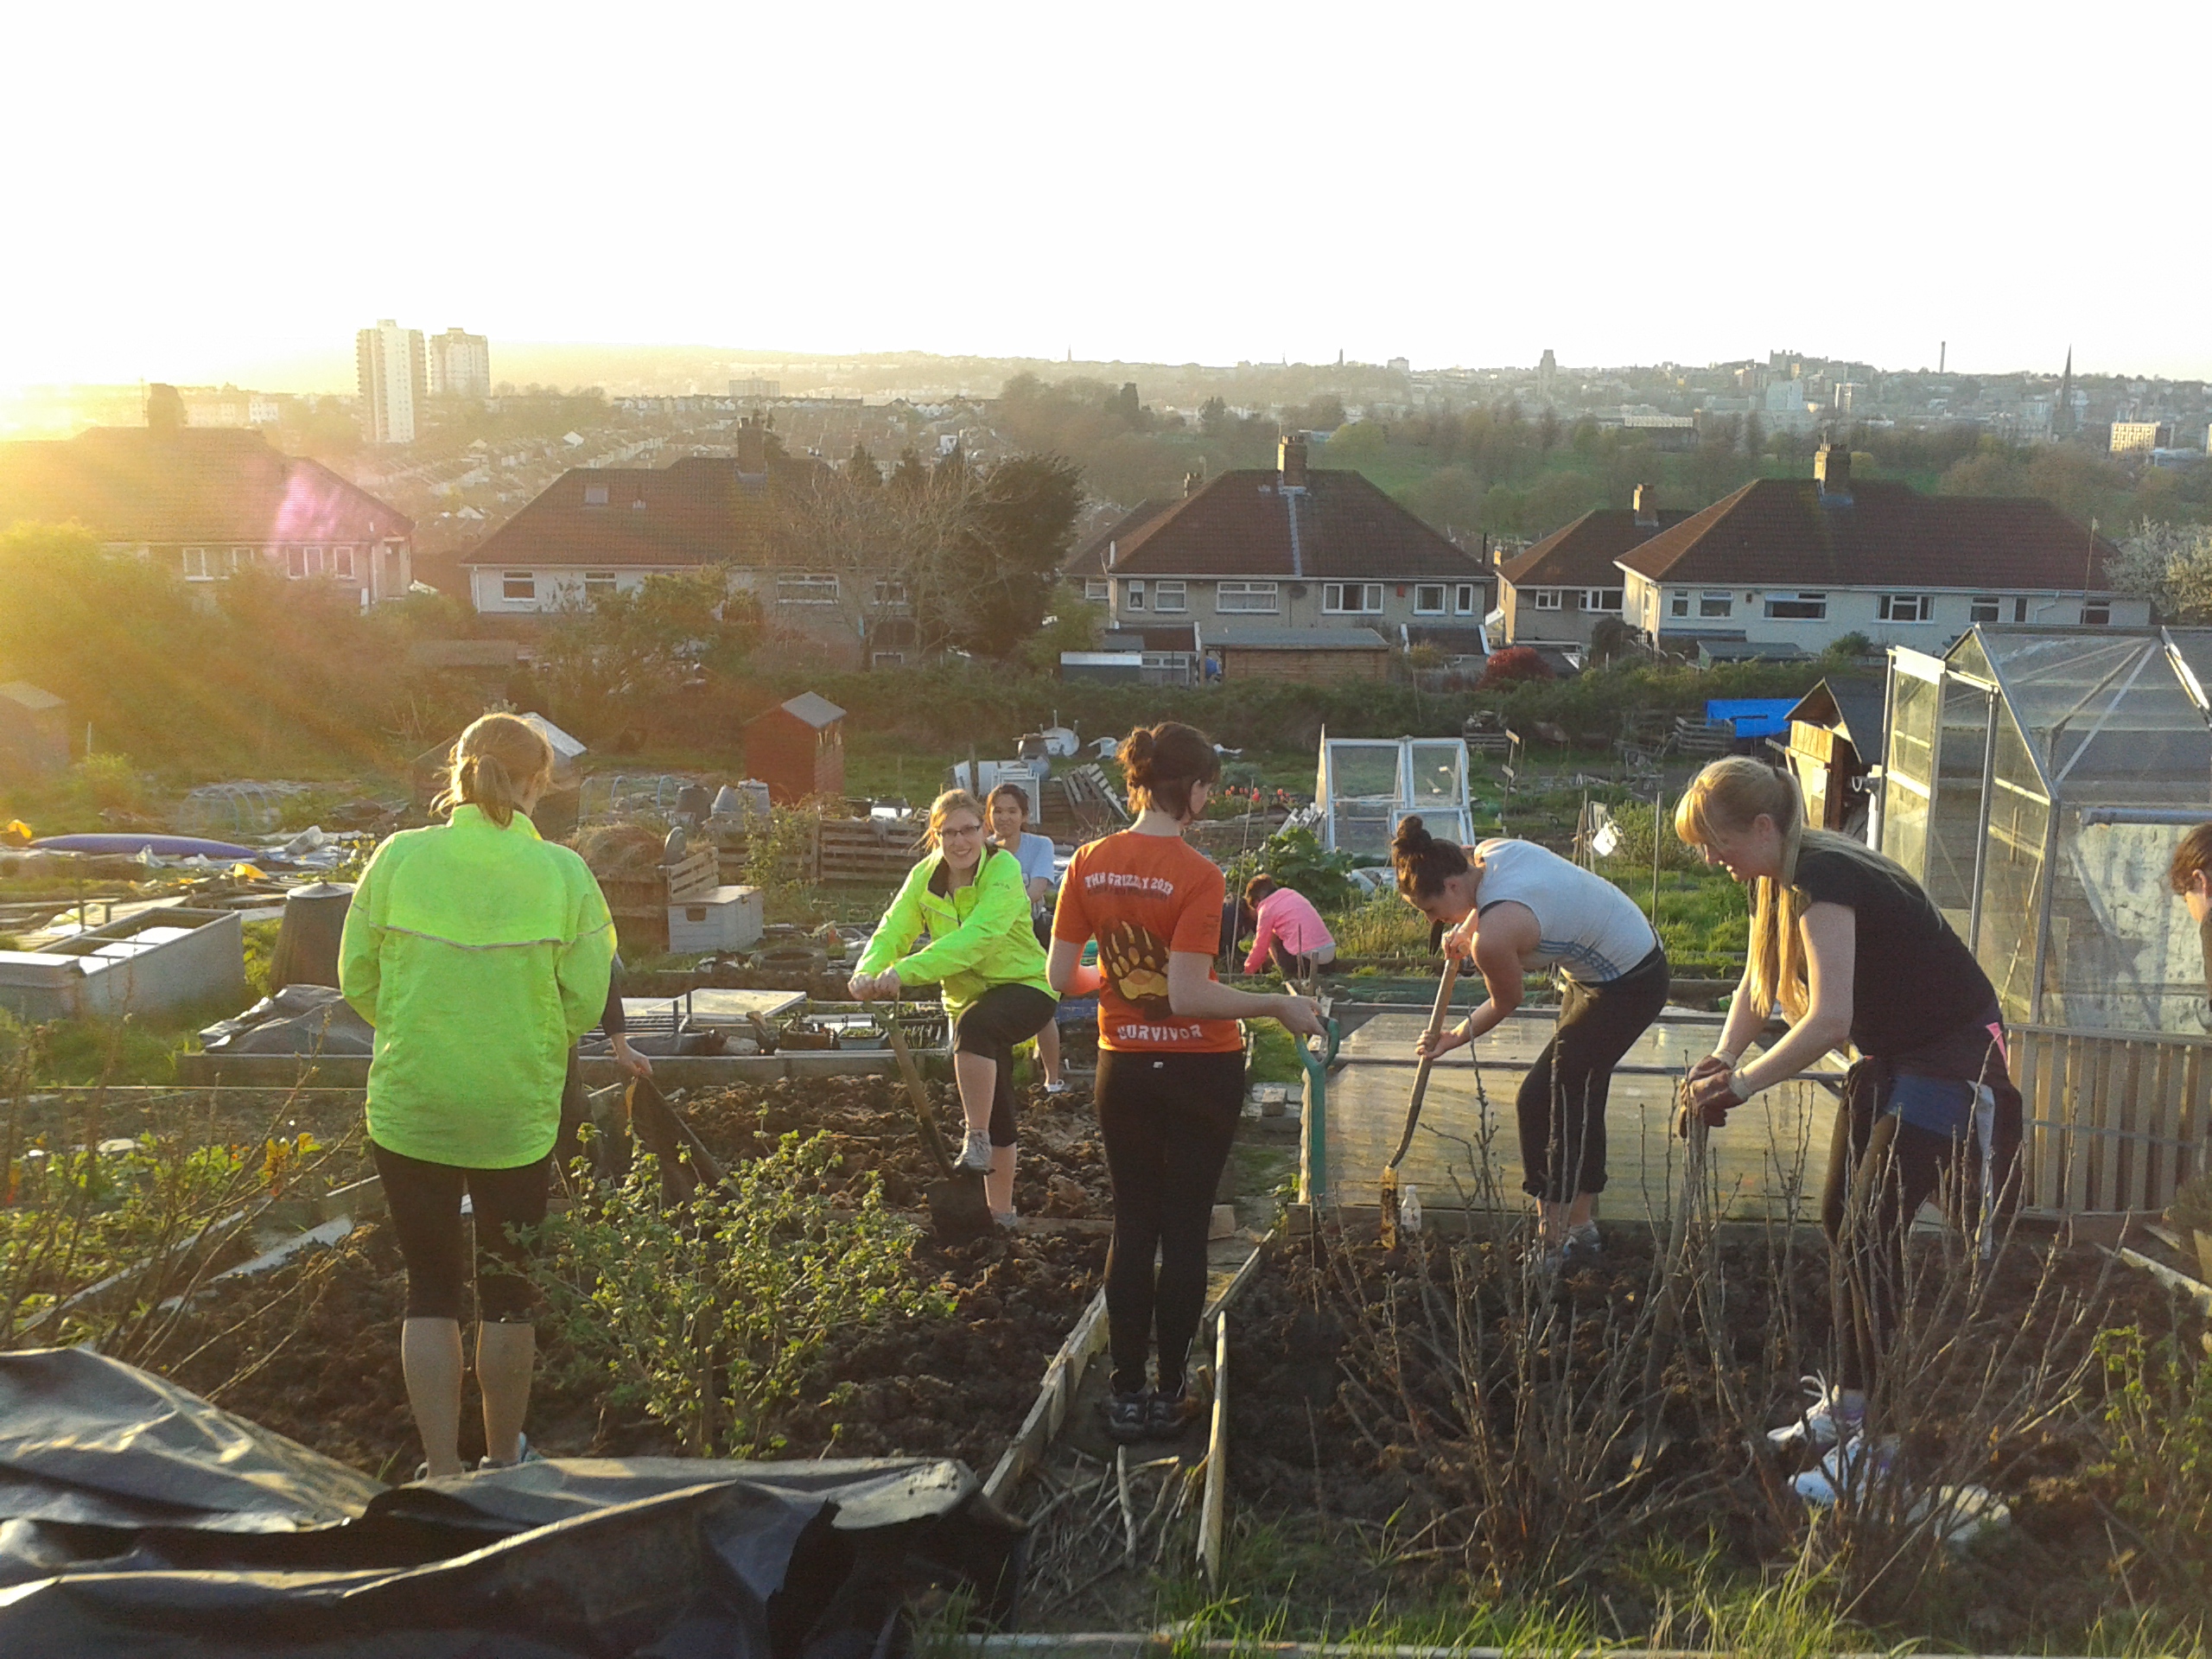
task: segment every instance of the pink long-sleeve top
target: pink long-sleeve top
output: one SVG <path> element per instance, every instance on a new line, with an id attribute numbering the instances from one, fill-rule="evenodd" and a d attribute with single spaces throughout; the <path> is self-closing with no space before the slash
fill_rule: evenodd
<path id="1" fill-rule="evenodd" d="M 1293 956 L 1313 956 L 1325 949 L 1333 951 L 1333 940 L 1315 906 L 1302 894 L 1289 887 L 1279 887 L 1262 901 L 1255 911 L 1255 939 L 1245 965 L 1246 974 L 1258 974 L 1268 962 L 1271 943 L 1279 938 Z"/>

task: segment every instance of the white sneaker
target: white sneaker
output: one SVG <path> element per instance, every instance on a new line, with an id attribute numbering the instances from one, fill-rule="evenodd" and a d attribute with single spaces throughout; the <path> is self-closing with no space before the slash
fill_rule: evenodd
<path id="1" fill-rule="evenodd" d="M 989 1173 L 993 1163 L 993 1147 L 987 1131 L 968 1131 L 965 1136 L 963 1147 L 957 1165 L 958 1169 L 977 1173 Z"/>
<path id="2" fill-rule="evenodd" d="M 1854 1405 L 1842 1399 L 1841 1391 L 1830 1389 L 1824 1377 L 1815 1374 L 1800 1377 L 1813 1402 L 1797 1421 L 1768 1431 L 1768 1440 L 1778 1449 L 1801 1445 L 1814 1448 L 1827 1448 L 1860 1435 L 1864 1422 L 1864 1403 Z"/>
<path id="3" fill-rule="evenodd" d="M 1069 1092 L 1069 1084 L 1065 1079 L 1057 1081 L 1047 1081 L 1043 1086 L 1044 1094 L 1052 1096 L 1064 1096 Z"/>
<path id="4" fill-rule="evenodd" d="M 1888 1437 L 1871 1445 L 1865 1434 L 1855 1433 L 1825 1452 L 1815 1467 L 1796 1477 L 1791 1484 L 1800 1498 L 1816 1508 L 1832 1507 L 1847 1489 L 1862 1496 L 1872 1485 L 1887 1478 L 1894 1467 L 1897 1443 Z"/>

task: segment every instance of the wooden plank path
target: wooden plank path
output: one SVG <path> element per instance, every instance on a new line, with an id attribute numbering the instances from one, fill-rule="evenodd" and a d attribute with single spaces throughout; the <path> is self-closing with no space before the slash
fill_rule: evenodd
<path id="1" fill-rule="evenodd" d="M 1431 1075 L 1421 1122 L 1400 1174 L 1417 1189 L 1424 1211 L 1523 1205 L 1514 1093 L 1554 1030 L 1556 1009 L 1517 1010 L 1476 1044 L 1473 1065 L 1464 1049 L 1447 1057 Z M 1630 1052 L 1612 1077 L 1607 1108 L 1609 1183 L 1600 1211 L 1617 1221 L 1667 1214 L 1681 1178 L 1681 1148 L 1669 1135 L 1678 1077 L 1719 1040 L 1722 1017 L 1669 1007 Z M 1427 1021 L 1426 1010 L 1387 1008 L 1366 1018 L 1343 1039 L 1340 1066 L 1326 1079 L 1325 1207 L 1376 1205 L 1382 1170 L 1399 1142 L 1414 1073 L 1414 1045 Z M 1797 1081 L 1770 1089 L 1732 1113 L 1728 1126 L 1710 1138 L 1712 1161 L 1729 1215 L 1745 1217 L 1789 1212 L 1814 1218 L 1836 1109 L 1832 1090 L 1818 1083 Z M 1821 1074 L 1840 1082 L 1841 1064 L 1831 1055 Z M 1485 1143 L 1491 1171 L 1488 1196 L 1480 1172 Z"/>

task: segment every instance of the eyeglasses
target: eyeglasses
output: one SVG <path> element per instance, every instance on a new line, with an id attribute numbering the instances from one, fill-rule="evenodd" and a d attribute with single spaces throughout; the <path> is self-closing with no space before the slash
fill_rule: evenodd
<path id="1" fill-rule="evenodd" d="M 982 832 L 982 826 L 979 823 L 972 823 L 963 826 L 948 823 L 939 830 L 938 834 L 941 839 L 980 836 Z"/>

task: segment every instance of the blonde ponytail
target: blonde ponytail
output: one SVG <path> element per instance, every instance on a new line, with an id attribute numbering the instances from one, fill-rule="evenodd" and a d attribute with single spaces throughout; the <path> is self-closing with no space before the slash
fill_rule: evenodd
<path id="1" fill-rule="evenodd" d="M 524 795 L 550 779 L 556 760 L 550 745 L 534 726 L 513 715 L 497 712 L 482 716 L 467 728 L 454 744 L 447 766 L 448 782 L 431 804 L 434 816 L 448 816 L 459 804 L 475 804 L 502 830 L 509 826 Z"/>
<path id="2" fill-rule="evenodd" d="M 1710 764 L 1692 781 L 1676 805 L 1675 826 L 1679 840 L 1693 847 L 1711 844 L 1716 830 L 1739 834 L 1761 815 L 1774 822 L 1781 839 L 1781 874 L 1777 878 L 1758 877 L 1753 881 L 1747 957 L 1747 992 L 1760 1015 L 1770 1014 L 1777 1002 L 1792 1020 L 1802 1017 L 1810 1001 L 1801 923 L 1809 900 L 1794 883 L 1805 836 L 1803 802 L 1796 780 L 1746 756 L 1733 756 Z"/>

